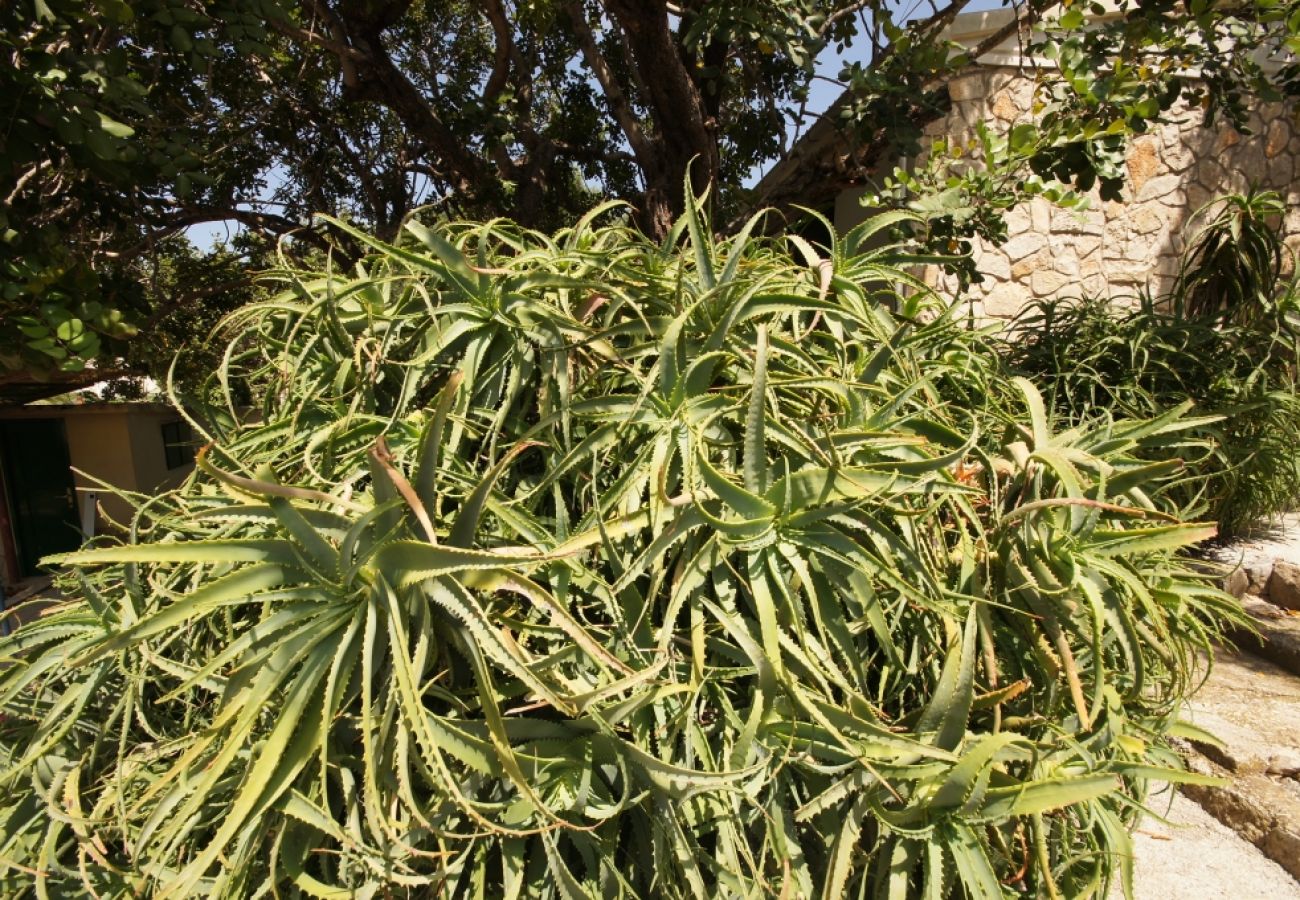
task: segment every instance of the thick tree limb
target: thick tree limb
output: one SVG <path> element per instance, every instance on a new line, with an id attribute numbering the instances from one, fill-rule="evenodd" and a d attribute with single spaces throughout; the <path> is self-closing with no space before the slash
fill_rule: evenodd
<path id="1" fill-rule="evenodd" d="M 586 16 L 586 12 L 581 0 L 570 0 L 565 7 L 584 59 L 599 83 L 609 109 L 628 141 L 640 165 L 644 168 L 653 166 L 656 162 L 654 150 L 636 114 L 628 97 L 609 63 L 601 52 Z"/>

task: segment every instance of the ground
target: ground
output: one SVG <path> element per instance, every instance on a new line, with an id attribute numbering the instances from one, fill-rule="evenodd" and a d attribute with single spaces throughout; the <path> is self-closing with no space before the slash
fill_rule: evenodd
<path id="1" fill-rule="evenodd" d="M 1153 809 L 1168 816 L 1168 822 L 1146 819 L 1135 834 L 1135 900 L 1300 900 L 1300 884 L 1278 865 L 1263 855 L 1256 847 L 1216 820 L 1195 802 L 1181 794 L 1167 792 L 1154 799 Z M 1122 891 L 1117 889 L 1110 894 L 1111 900 L 1123 897 Z"/>

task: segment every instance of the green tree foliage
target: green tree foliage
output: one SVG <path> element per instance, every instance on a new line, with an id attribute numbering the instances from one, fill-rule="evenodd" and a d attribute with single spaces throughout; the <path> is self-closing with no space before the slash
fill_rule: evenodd
<path id="1" fill-rule="evenodd" d="M 800 238 L 715 240 L 691 206 L 666 243 L 588 218 L 551 236 L 502 223 L 412 226 L 389 243 L 352 231 L 372 252 L 356 270 L 282 271 L 283 295 L 237 313 L 220 384 L 244 384 L 261 405 L 253 418 L 213 410 L 212 444 L 183 488 L 141 504 L 128 536 L 65 556 L 69 601 L 0 642 L 0 887 L 7 895 L 186 896 L 712 897 L 717 896 L 927 897 L 1082 896 L 1131 879 L 1130 829 L 1151 780 L 1192 780 L 1168 745 L 1197 659 L 1235 608 L 1175 553 L 1214 528 L 1175 521 L 1151 499 L 1179 466 L 1142 458 L 1196 424 L 1179 408 L 1155 418 L 1054 431 L 1035 388 L 1000 371 L 996 356 L 903 268 L 921 261 L 877 240 L 898 214 L 862 225 L 819 253 Z"/>
<path id="2" fill-rule="evenodd" d="M 209 18 L 180 3 L 52 0 L 6 4 L 0 12 L 0 117 L 6 123 L 0 138 L 0 174 L 4 187 L 0 221 L 0 367 L 78 371 L 99 354 L 112 358 L 151 316 L 164 315 L 163 306 L 184 304 L 183 297 L 161 296 L 149 286 L 154 273 L 170 254 L 186 252 L 174 241 L 176 207 L 217 184 L 220 178 L 254 178 L 260 164 L 239 173 L 230 155 L 213 157 L 219 141 L 229 141 L 228 122 L 218 114 L 200 75 L 215 54 L 210 41 L 196 44 L 190 34 Z M 241 27 L 260 30 L 255 3 L 211 7 L 231 34 Z"/>
<path id="3" fill-rule="evenodd" d="M 934 220 L 957 236 L 999 230 L 1000 212 L 1023 196 L 1016 179 L 1041 192 L 1116 186 L 1127 136 L 1149 126 L 1200 76 L 1208 114 L 1236 120 L 1249 103 L 1293 92 L 1296 68 L 1262 68 L 1248 50 L 1294 51 L 1295 2 L 1119 4 L 1120 16 L 1095 30 L 1085 26 L 1096 10 L 1075 2 L 1052 8 L 1037 0 L 1016 7 L 1018 18 L 969 53 L 953 54 L 941 34 L 969 0 L 930 3 L 904 22 L 885 0 L 742 2 L 736 0 L 220 0 L 16 0 L 0 9 L 0 115 L 0 232 L 3 236 L 0 365 L 77 370 L 97 354 L 114 356 L 131 333 L 178 308 L 216 302 L 214 294 L 157 297 L 142 287 L 159 256 L 178 249 L 167 237 L 204 222 L 234 222 L 272 243 L 290 234 L 289 252 L 330 249 L 339 259 L 357 259 L 356 242 L 310 218 L 318 212 L 346 218 L 389 238 L 412 209 L 427 204 L 450 216 L 507 216 L 529 227 L 555 228 L 611 196 L 631 202 L 643 231 L 660 238 L 683 209 L 685 177 L 698 192 L 712 183 L 720 221 L 741 221 L 755 205 L 823 202 L 855 174 L 794 162 L 757 197 L 742 187 L 749 174 L 788 157 L 792 117 L 807 102 L 818 59 L 846 47 L 853 62 L 840 75 L 847 94 L 829 115 L 858 160 L 869 167 L 913 146 L 924 124 L 945 112 L 948 84 L 988 47 L 1045 17 L 1041 49 L 1061 64 L 1040 121 L 1013 134 L 1007 159 L 989 160 L 992 172 L 1012 175 L 986 184 L 924 185 L 924 195 L 942 194 Z"/>

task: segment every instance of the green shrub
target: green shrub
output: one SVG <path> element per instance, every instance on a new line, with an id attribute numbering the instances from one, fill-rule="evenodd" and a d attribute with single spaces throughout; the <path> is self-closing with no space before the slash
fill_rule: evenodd
<path id="1" fill-rule="evenodd" d="M 1259 521 L 1294 508 L 1300 500 L 1300 410 L 1295 364 L 1300 346 L 1296 294 L 1288 294 L 1246 315 L 1240 305 L 1234 317 L 1223 322 L 1217 309 L 1195 317 L 1183 314 L 1178 294 L 1158 301 L 1144 295 L 1133 305 L 1086 298 L 1036 301 L 1024 310 L 1003 339 L 1003 354 L 1011 367 L 1040 385 L 1055 416 L 1073 424 L 1111 415 L 1150 417 L 1190 400 L 1199 412 L 1215 419 L 1160 449 L 1161 458 L 1181 458 L 1187 465 L 1186 475 L 1167 484 L 1162 492 L 1171 509 L 1186 517 L 1206 517 L 1217 521 L 1225 533 L 1240 532 Z"/>
<path id="2" fill-rule="evenodd" d="M 663 247 L 590 219 L 551 238 L 500 223 L 423 229 L 398 248 L 357 233 L 375 252 L 356 272 L 283 273 L 284 296 L 240 314 L 220 382 L 260 398 L 260 410 L 218 413 L 197 474 L 179 490 L 141 503 L 129 537 L 65 556 L 70 601 L 1 642 L 0 871 L 6 896 L 32 889 L 111 896 L 478 896 L 579 897 L 850 896 L 917 897 L 1088 896 L 1131 870 L 1129 833 L 1151 780 L 1187 779 L 1168 744 L 1197 659 L 1236 607 L 1181 563 L 1177 550 L 1214 532 L 1161 514 L 1150 495 L 1178 467 L 1141 458 L 1196 425 L 1181 414 L 1053 432 L 1036 389 L 1002 374 L 993 352 L 907 274 L 899 248 L 862 249 L 891 219 L 872 220 L 820 251 L 797 239 L 711 241 L 692 213 Z"/>

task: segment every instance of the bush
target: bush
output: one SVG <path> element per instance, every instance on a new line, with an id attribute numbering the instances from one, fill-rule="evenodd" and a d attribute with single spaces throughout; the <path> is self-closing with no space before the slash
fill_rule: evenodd
<path id="1" fill-rule="evenodd" d="M 1300 297 L 1293 282 L 1281 276 L 1281 243 L 1266 217 L 1276 206 L 1276 195 L 1253 194 L 1222 199 L 1206 209 L 1217 213 L 1193 238 L 1173 292 L 1157 300 L 1142 294 L 1131 305 L 1087 298 L 1037 301 L 1024 310 L 1003 339 L 1003 352 L 1011 367 L 1043 387 L 1053 412 L 1063 421 L 1077 423 L 1108 415 L 1151 417 L 1191 400 L 1199 412 L 1216 418 L 1160 451 L 1168 457 L 1182 457 L 1188 464 L 1187 475 L 1165 486 L 1164 497 L 1181 516 L 1214 518 L 1226 533 L 1240 532 L 1256 522 L 1289 510 L 1300 500 L 1300 406 L 1295 363 L 1300 356 Z"/>
<path id="2" fill-rule="evenodd" d="M 1196 660 L 1236 608 L 1180 561 L 1177 550 L 1214 532 L 1161 514 L 1149 497 L 1177 466 L 1141 458 L 1196 424 L 1173 414 L 1053 433 L 1036 389 L 1002 374 L 990 349 L 904 272 L 899 248 L 862 249 L 890 219 L 869 221 L 820 251 L 798 239 L 712 241 L 690 213 L 663 247 L 590 218 L 553 238 L 499 223 L 409 229 L 414 242 L 392 247 L 357 233 L 375 252 L 355 273 L 283 273 L 284 295 L 240 314 L 220 383 L 249 388 L 261 409 L 217 414 L 197 474 L 179 490 L 141 504 L 129 538 L 63 556 L 71 600 L 1 642 L 0 859 L 9 896 L 38 885 L 63 893 L 191 895 L 640 897 L 737 895 L 930 897 L 1087 896 L 1130 872 L 1130 829 L 1152 780 L 1188 779 L 1168 745 Z"/>

